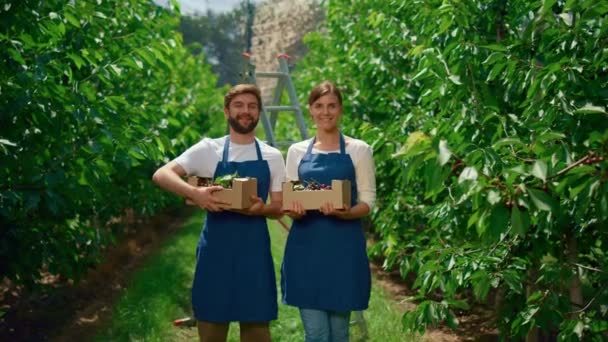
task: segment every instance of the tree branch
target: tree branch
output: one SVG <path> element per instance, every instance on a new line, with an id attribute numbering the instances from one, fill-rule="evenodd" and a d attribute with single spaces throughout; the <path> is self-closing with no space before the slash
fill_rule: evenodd
<path id="1" fill-rule="evenodd" d="M 592 156 L 588 155 L 587 155 L 569 165 L 555 174 L 547 177 L 547 179 L 551 179 L 557 177 L 558 177 L 568 172 L 572 169 L 578 166 L 586 161 Z"/>

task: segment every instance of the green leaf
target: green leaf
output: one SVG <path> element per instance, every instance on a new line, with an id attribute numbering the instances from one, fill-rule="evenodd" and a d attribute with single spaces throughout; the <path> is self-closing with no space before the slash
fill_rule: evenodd
<path id="1" fill-rule="evenodd" d="M 495 79 L 501 71 L 505 68 L 507 64 L 505 63 L 496 63 L 489 73 L 486 79 L 487 81 L 491 81 Z"/>
<path id="2" fill-rule="evenodd" d="M 232 174 L 228 174 L 218 177 L 216 177 L 213 182 L 216 185 L 220 185 L 224 187 L 225 188 L 230 187 L 234 178 L 238 178 L 238 172 L 236 172 Z"/>
<path id="3" fill-rule="evenodd" d="M 491 240 L 500 238 L 500 235 L 506 232 L 508 227 L 509 221 L 509 212 L 505 206 L 500 204 L 493 207 L 491 212 L 490 219 L 489 229 L 490 229 L 488 236 Z"/>
<path id="4" fill-rule="evenodd" d="M 133 56 L 133 61 L 134 61 L 136 66 L 140 69 L 144 69 L 142 68 L 144 67 L 142 62 L 140 62 L 142 61 L 138 59 L 134 57 Z"/>
<path id="5" fill-rule="evenodd" d="M 538 136 L 538 141 L 542 143 L 552 140 L 560 140 L 565 138 L 566 137 L 564 133 L 558 132 L 553 132 L 549 131 Z"/>
<path id="6" fill-rule="evenodd" d="M 547 172 L 547 164 L 542 160 L 536 160 L 532 168 L 532 175 L 540 179 L 544 182 L 546 182 Z"/>
<path id="7" fill-rule="evenodd" d="M 525 146 L 525 144 L 518 138 L 503 138 L 505 139 L 501 139 L 493 144 L 492 146 L 494 149 L 498 149 L 500 147 L 510 145 L 518 145 Z"/>
<path id="8" fill-rule="evenodd" d="M 580 114 L 608 114 L 605 110 L 605 108 L 600 106 L 596 106 L 588 103 L 583 107 L 579 108 L 575 110 L 575 113 Z"/>
<path id="9" fill-rule="evenodd" d="M 577 336 L 580 339 L 582 339 L 584 329 L 585 327 L 585 323 L 584 325 L 583 321 L 578 321 L 575 326 L 573 330 L 573 331 Z"/>
<path id="10" fill-rule="evenodd" d="M 489 225 L 488 223 L 488 219 L 489 215 L 488 211 L 484 211 L 476 222 L 476 230 L 479 237 L 483 236 L 487 230 Z"/>
<path id="11" fill-rule="evenodd" d="M 439 157 L 438 155 L 439 160 L 439 164 L 442 166 L 446 164 L 449 160 L 451 156 L 451 152 L 447 144 L 447 141 L 443 140 L 441 140 L 439 144 Z"/>
<path id="12" fill-rule="evenodd" d="M 527 232 L 530 224 L 529 221 L 529 215 L 527 211 L 520 211 L 517 205 L 514 205 L 511 210 L 511 223 L 513 231 L 516 235 L 524 236 Z"/>
<path id="13" fill-rule="evenodd" d="M 448 300 L 448 305 L 455 308 L 463 310 L 469 310 L 470 308 L 470 307 L 466 300 Z"/>
<path id="14" fill-rule="evenodd" d="M 462 183 L 466 181 L 476 181 L 478 177 L 478 173 L 475 167 L 469 166 L 463 169 L 458 179 L 458 183 Z"/>
<path id="15" fill-rule="evenodd" d="M 81 57 L 73 53 L 69 53 L 68 56 L 75 64 L 78 70 L 79 69 L 82 67 L 83 64 L 84 66 L 86 63 Z"/>
<path id="16" fill-rule="evenodd" d="M 544 211 L 555 211 L 556 205 L 555 200 L 544 192 L 536 189 L 531 188 L 527 188 L 527 191 L 532 201 L 539 210 Z"/>
<path id="17" fill-rule="evenodd" d="M 430 146 L 430 139 L 427 135 L 422 132 L 417 131 L 410 134 L 407 139 L 405 144 L 397 152 L 392 155 L 393 158 L 398 157 L 409 157 L 417 154 L 429 148 Z"/>
<path id="18" fill-rule="evenodd" d="M 484 48 L 494 51 L 506 52 L 507 50 L 508 49 L 504 46 L 499 44 L 492 44 L 488 45 L 482 45 L 479 47 Z"/>
<path id="19" fill-rule="evenodd" d="M 473 292 L 475 296 L 478 300 L 484 300 L 486 297 L 489 291 L 490 287 L 490 282 L 489 275 L 484 271 L 482 271 L 483 275 L 479 276 L 477 280 L 473 284 Z"/>
<path id="20" fill-rule="evenodd" d="M 534 304 L 541 300 L 544 296 L 544 293 L 538 290 L 534 292 L 526 299 L 526 303 L 529 304 Z"/>
<path id="21" fill-rule="evenodd" d="M 180 2 L 177 0 L 171 0 L 170 2 L 173 10 L 178 13 L 180 12 Z"/>
<path id="22" fill-rule="evenodd" d="M 133 159 L 138 160 L 145 160 L 146 158 L 145 156 L 139 148 L 135 147 L 134 147 L 130 149 L 128 153 Z"/>
<path id="23" fill-rule="evenodd" d="M 462 85 L 462 83 L 459 76 L 455 75 L 451 75 L 450 77 L 449 75 L 449 80 L 453 82 L 454 84 L 458 85 Z"/>
<path id="24" fill-rule="evenodd" d="M 19 51 L 13 48 L 8 48 L 8 51 L 14 61 L 18 62 L 21 65 L 26 65 L 26 63 L 21 54 Z"/>
<path id="25" fill-rule="evenodd" d="M 81 26 L 77 18 L 69 12 L 65 11 L 64 14 L 65 17 L 69 23 L 76 27 L 80 28 Z"/>
<path id="26" fill-rule="evenodd" d="M 113 72 L 117 75 L 120 76 L 122 72 L 122 69 L 118 66 L 114 64 L 111 64 L 110 67 Z"/>
<path id="27" fill-rule="evenodd" d="M 557 1 L 558 0 L 543 0 L 542 13 L 545 14 L 551 11 L 553 6 Z"/>
<path id="28" fill-rule="evenodd" d="M 16 146 L 18 145 L 6 139 L 0 139 L 0 144 L 5 145 L 12 146 Z"/>

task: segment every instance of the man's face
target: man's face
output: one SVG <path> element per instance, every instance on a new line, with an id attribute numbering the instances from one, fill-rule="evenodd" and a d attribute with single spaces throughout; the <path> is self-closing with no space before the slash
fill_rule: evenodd
<path id="1" fill-rule="evenodd" d="M 240 94 L 234 97 L 230 103 L 228 108 L 224 108 L 225 115 L 232 129 L 238 133 L 243 134 L 247 134 L 253 131 L 257 125 L 259 119 L 260 107 L 259 109 L 257 98 L 252 94 L 246 93 L 244 94 Z"/>

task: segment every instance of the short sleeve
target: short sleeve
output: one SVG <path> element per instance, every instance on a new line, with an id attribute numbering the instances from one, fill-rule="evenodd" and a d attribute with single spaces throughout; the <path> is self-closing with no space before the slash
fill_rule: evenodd
<path id="1" fill-rule="evenodd" d="M 183 167 L 188 175 L 195 175 L 201 177 L 213 177 L 217 163 L 217 153 L 212 139 L 205 138 L 198 143 L 189 148 L 174 160 L 178 164 Z"/>
<path id="2" fill-rule="evenodd" d="M 277 149 L 276 153 L 273 153 L 271 158 L 268 159 L 269 166 L 271 175 L 271 179 L 270 192 L 282 192 L 282 185 L 285 180 L 285 162 L 283 156 Z"/>
<path id="3" fill-rule="evenodd" d="M 376 195 L 376 187 L 375 168 L 372 149 L 369 145 L 365 144 L 357 148 L 356 155 L 355 169 L 359 201 L 364 202 L 372 209 L 375 203 Z"/>
<path id="4" fill-rule="evenodd" d="M 298 169 L 299 165 L 305 154 L 310 140 L 305 140 L 305 141 L 294 144 L 290 146 L 287 153 L 286 168 L 286 176 L 287 180 L 294 181 L 299 180 Z"/>

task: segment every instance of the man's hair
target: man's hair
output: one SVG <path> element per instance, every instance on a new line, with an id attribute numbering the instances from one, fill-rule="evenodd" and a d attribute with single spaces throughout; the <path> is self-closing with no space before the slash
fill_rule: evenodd
<path id="1" fill-rule="evenodd" d="M 334 94 L 337 98 L 341 107 L 342 105 L 342 98 L 340 90 L 336 87 L 334 83 L 326 80 L 322 82 L 311 90 L 309 97 L 308 104 L 311 105 L 321 97 L 328 94 Z"/>
<path id="2" fill-rule="evenodd" d="M 232 100 L 237 96 L 243 94 L 250 94 L 254 95 L 257 99 L 258 103 L 258 107 L 261 111 L 262 105 L 261 94 L 260 90 L 256 85 L 252 84 L 240 84 L 231 88 L 225 96 L 224 99 L 224 108 L 228 108 Z"/>

